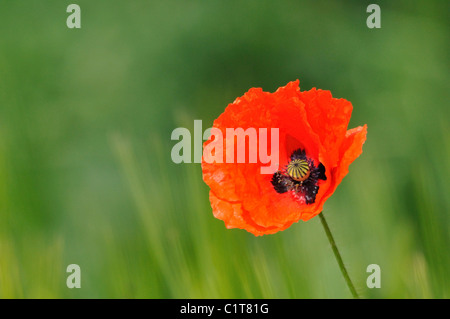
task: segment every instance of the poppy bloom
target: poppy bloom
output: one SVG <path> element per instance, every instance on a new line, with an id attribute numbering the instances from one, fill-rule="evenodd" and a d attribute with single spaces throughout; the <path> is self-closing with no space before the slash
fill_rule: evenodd
<path id="1" fill-rule="evenodd" d="M 223 132 L 223 144 L 226 144 L 226 128 L 279 128 L 279 158 L 276 171 L 271 174 L 262 174 L 260 168 L 267 165 L 259 160 L 252 163 L 208 162 L 203 158 L 202 163 L 203 179 L 210 188 L 209 196 L 214 216 L 224 221 L 227 228 L 239 228 L 244 229 L 256 235 L 272 234 L 287 228 L 293 223 L 300 220 L 307 221 L 321 212 L 325 202 L 333 193 L 348 171 L 348 167 L 362 152 L 362 146 L 366 139 L 367 125 L 347 130 L 353 106 L 348 100 L 332 98 L 331 92 L 314 88 L 309 91 L 300 92 L 298 80 L 289 83 L 273 93 L 265 92 L 260 88 L 253 88 L 229 105 L 225 110 L 214 122 L 213 127 Z M 218 136 L 214 136 L 204 143 L 204 149 Z M 264 146 L 270 148 L 270 143 Z"/>

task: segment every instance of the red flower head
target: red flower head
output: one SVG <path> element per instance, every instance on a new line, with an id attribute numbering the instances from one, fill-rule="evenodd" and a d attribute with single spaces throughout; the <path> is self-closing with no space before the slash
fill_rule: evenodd
<path id="1" fill-rule="evenodd" d="M 313 89 L 300 93 L 298 80 L 280 88 L 274 93 L 263 92 L 261 88 L 253 88 L 229 105 L 221 115 L 214 121 L 213 128 L 219 129 L 223 134 L 212 137 L 204 143 L 204 149 L 218 138 L 222 138 L 221 145 L 227 145 L 227 139 L 226 128 L 256 128 L 279 129 L 279 160 L 276 164 L 277 169 L 271 174 L 261 174 L 261 167 L 267 167 L 267 161 L 248 161 L 249 153 L 244 163 L 226 161 L 226 153 L 231 149 L 226 146 L 223 150 L 215 149 L 215 156 L 223 156 L 223 161 L 207 162 L 204 154 L 202 162 L 203 179 L 210 188 L 210 200 L 214 216 L 224 221 L 227 228 L 239 228 L 244 229 L 256 235 L 272 234 L 285 229 L 300 219 L 306 221 L 319 214 L 325 202 L 329 198 L 348 171 L 348 167 L 362 152 L 362 146 L 366 139 L 367 125 L 362 126 L 346 131 L 351 116 L 352 104 L 347 100 L 333 98 L 329 91 Z M 246 143 L 246 151 L 251 152 L 250 143 Z M 271 139 L 263 147 L 270 149 Z"/>

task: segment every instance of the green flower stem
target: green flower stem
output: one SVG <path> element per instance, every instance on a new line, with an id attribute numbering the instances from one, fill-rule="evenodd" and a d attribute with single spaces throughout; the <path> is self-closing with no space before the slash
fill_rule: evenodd
<path id="1" fill-rule="evenodd" d="M 323 213 L 322 211 L 319 215 L 321 222 L 326 233 L 328 239 L 330 243 L 336 259 L 347 284 L 352 294 L 355 299 L 359 299 L 359 297 L 351 280 L 345 267 L 342 259 L 340 254 L 333 237 L 327 223 Z"/>

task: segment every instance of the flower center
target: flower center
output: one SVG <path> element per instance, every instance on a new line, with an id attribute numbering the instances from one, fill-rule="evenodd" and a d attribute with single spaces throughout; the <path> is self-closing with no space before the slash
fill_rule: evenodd
<path id="1" fill-rule="evenodd" d="M 310 169 L 309 164 L 305 160 L 299 159 L 295 159 L 288 164 L 287 168 L 287 172 L 290 177 L 296 181 L 301 182 L 305 181 L 310 175 Z"/>
<path id="2" fill-rule="evenodd" d="M 289 163 L 283 168 L 275 173 L 272 178 L 271 182 L 276 192 L 280 194 L 290 192 L 293 196 L 293 198 L 301 203 L 311 204 L 315 202 L 315 199 L 319 189 L 319 180 L 325 180 L 327 179 L 324 165 L 320 162 L 318 166 L 315 165 L 313 160 L 308 157 L 303 149 L 298 149 L 291 154 Z"/>

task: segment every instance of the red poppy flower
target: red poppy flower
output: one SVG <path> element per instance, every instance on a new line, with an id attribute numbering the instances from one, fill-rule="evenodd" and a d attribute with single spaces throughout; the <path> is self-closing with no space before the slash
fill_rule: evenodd
<path id="1" fill-rule="evenodd" d="M 326 200 L 332 195 L 341 181 L 348 172 L 348 167 L 362 152 L 362 146 L 366 139 L 367 125 L 347 130 L 352 110 L 352 104 L 347 100 L 333 98 L 329 91 L 312 88 L 310 91 L 300 92 L 298 79 L 272 93 L 265 92 L 260 88 L 253 88 L 229 105 L 225 110 L 214 122 L 213 127 L 219 129 L 223 135 L 223 145 L 226 145 L 226 128 L 279 128 L 279 160 L 277 172 L 270 174 L 261 174 L 260 168 L 267 165 L 258 159 L 256 163 L 224 163 L 207 163 L 203 157 L 202 163 L 203 179 L 210 188 L 210 200 L 214 216 L 224 221 L 227 228 L 239 228 L 244 229 L 256 235 L 272 234 L 285 229 L 295 222 L 308 220 L 320 213 Z M 204 143 L 204 148 L 215 139 L 211 138 Z"/>

